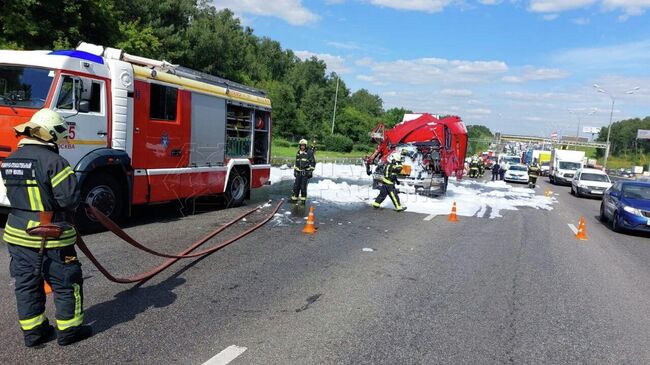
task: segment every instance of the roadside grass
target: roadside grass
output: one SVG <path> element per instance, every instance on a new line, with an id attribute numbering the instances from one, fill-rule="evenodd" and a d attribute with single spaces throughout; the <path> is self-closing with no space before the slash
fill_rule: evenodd
<path id="1" fill-rule="evenodd" d="M 322 150 L 317 148 L 315 156 L 317 160 L 347 159 L 358 159 L 371 154 L 373 150 L 365 151 L 339 152 Z M 281 146 L 273 143 L 271 149 L 271 154 L 273 159 L 292 159 L 296 157 L 297 147 L 291 147 Z"/>

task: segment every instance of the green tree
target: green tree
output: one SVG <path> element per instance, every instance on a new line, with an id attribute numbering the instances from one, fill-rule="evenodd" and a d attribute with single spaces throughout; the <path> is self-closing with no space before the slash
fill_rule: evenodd
<path id="1" fill-rule="evenodd" d="M 375 117 L 379 117 L 383 112 L 383 102 L 381 98 L 377 95 L 371 94 L 365 89 L 360 89 L 352 94 L 349 101 L 351 106 L 352 106 L 362 113 Z"/>
<path id="2" fill-rule="evenodd" d="M 402 108 L 391 108 L 386 111 L 382 116 L 382 120 L 386 128 L 392 128 L 396 124 L 402 121 L 404 114 L 412 113 L 412 111 Z"/>

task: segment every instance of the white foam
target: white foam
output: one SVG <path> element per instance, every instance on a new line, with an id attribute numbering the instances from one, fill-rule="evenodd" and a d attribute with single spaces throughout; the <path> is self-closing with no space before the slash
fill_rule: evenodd
<path id="1" fill-rule="evenodd" d="M 536 195 L 535 190 L 524 187 L 517 187 L 507 184 L 503 181 L 496 181 L 480 182 L 466 179 L 461 181 L 450 180 L 447 195 L 443 197 L 433 198 L 415 194 L 412 188 L 401 186 L 397 187 L 402 190 L 399 196 L 402 204 L 408 207 L 408 212 L 420 213 L 430 215 L 446 215 L 450 213 L 453 202 L 457 202 L 457 215 L 466 216 L 486 217 L 489 209 L 489 218 L 502 217 L 501 211 L 516 210 L 525 207 L 537 209 L 552 210 L 552 204 L 558 201 L 554 198 L 548 198 L 542 195 Z M 365 168 L 360 165 L 339 165 L 327 163 L 317 165 L 314 175 L 322 179 L 310 183 L 308 189 L 310 198 L 344 205 L 349 204 L 371 204 L 380 192 L 371 188 L 371 177 L 366 175 Z M 293 170 L 273 167 L 271 171 L 271 182 L 293 179 Z M 393 208 L 391 200 L 386 198 L 381 207 Z M 336 183 L 334 179 L 343 179 L 355 181 L 355 183 L 346 181 Z"/>

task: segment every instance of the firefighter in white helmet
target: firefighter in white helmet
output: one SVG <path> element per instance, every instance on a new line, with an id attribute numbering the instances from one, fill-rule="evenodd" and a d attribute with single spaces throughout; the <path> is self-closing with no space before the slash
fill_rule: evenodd
<path id="1" fill-rule="evenodd" d="M 399 184 L 397 176 L 402 171 L 402 165 L 403 155 L 408 152 L 404 149 L 402 153 L 398 152 L 394 152 L 389 156 L 388 161 L 383 174 L 382 183 L 380 187 L 380 193 L 375 200 L 372 205 L 374 208 L 379 209 L 387 196 L 390 198 L 393 203 L 395 211 L 400 212 L 406 210 L 406 206 L 401 206 L 397 190 L 394 185 Z"/>
<path id="2" fill-rule="evenodd" d="M 306 139 L 301 139 L 299 142 L 299 149 L 297 152 L 294 167 L 294 175 L 295 179 L 292 192 L 291 199 L 292 202 L 300 202 L 305 203 L 307 198 L 307 187 L 309 179 L 313 176 L 313 171 L 315 168 L 316 163 L 313 148 L 308 148 L 308 143 Z"/>
<path id="3" fill-rule="evenodd" d="M 33 347 L 54 339 L 55 333 L 45 314 L 46 295 L 44 291 L 44 278 L 53 288 L 56 310 L 57 340 L 60 345 L 67 345 L 88 337 L 92 334 L 92 328 L 83 325 L 83 283 L 81 267 L 74 246 L 77 236 L 76 228 L 66 223 L 67 215 L 72 213 L 80 201 L 80 193 L 75 173 L 65 159 L 59 155 L 57 145 L 68 137 L 68 128 L 63 118 L 57 113 L 49 109 L 42 109 L 33 115 L 30 121 L 15 127 L 16 136 L 23 137 L 19 142 L 17 150 L 1 162 L 0 169 L 11 206 L 3 236 L 11 256 L 10 272 L 15 281 L 15 291 L 19 322 L 23 332 L 25 346 Z"/>

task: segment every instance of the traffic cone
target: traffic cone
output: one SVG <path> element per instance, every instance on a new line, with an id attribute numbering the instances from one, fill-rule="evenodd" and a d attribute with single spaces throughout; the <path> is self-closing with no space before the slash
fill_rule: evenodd
<path id="1" fill-rule="evenodd" d="M 578 226 L 578 229 L 575 237 L 580 240 L 587 240 L 586 229 L 586 225 L 585 220 L 583 216 L 581 216 Z"/>
<path id="2" fill-rule="evenodd" d="M 44 290 L 46 295 L 48 295 L 52 293 L 52 289 L 48 282 L 45 279 L 44 281 Z"/>
<path id="3" fill-rule="evenodd" d="M 551 191 L 550 188 L 547 187 L 545 192 L 545 196 L 548 197 L 552 196 L 551 195 Z"/>
<path id="4" fill-rule="evenodd" d="M 315 224 L 314 211 L 314 207 L 310 206 L 309 214 L 308 215 L 307 222 L 302 232 L 308 234 L 315 234 L 317 229 L 314 224 Z"/>
<path id="5" fill-rule="evenodd" d="M 456 203 L 454 200 L 452 207 L 451 213 L 448 218 L 448 221 L 454 222 L 458 222 L 457 213 Z"/>

